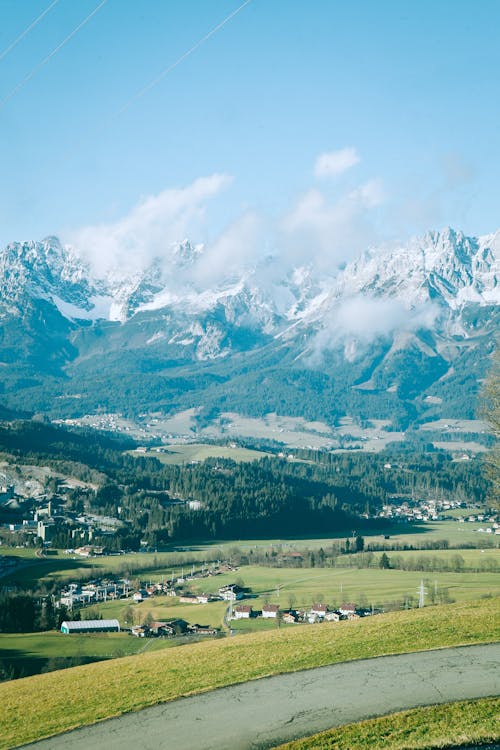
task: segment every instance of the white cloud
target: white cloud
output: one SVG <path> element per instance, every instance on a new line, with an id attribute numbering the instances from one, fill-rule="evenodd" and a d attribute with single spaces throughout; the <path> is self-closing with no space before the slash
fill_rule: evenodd
<path id="1" fill-rule="evenodd" d="M 314 339 L 311 361 L 316 363 L 321 360 L 323 352 L 337 348 L 344 345 L 345 355 L 358 353 L 371 341 L 393 335 L 396 331 L 412 332 L 422 328 L 431 327 L 439 313 L 439 308 L 430 302 L 410 309 L 406 308 L 402 300 L 376 297 L 364 294 L 358 294 L 344 300 L 331 311 L 330 315 L 323 318 L 322 327 Z"/>
<path id="2" fill-rule="evenodd" d="M 104 274 L 112 270 L 123 271 L 124 276 L 131 271 L 137 271 L 143 268 L 155 258 L 168 257 L 173 245 L 187 236 L 191 238 L 199 231 L 206 209 L 206 203 L 218 194 L 231 183 L 232 178 L 223 174 L 216 174 L 197 179 L 185 188 L 167 189 L 156 195 L 149 196 L 143 199 L 132 209 L 128 215 L 113 223 L 85 227 L 64 238 L 76 247 L 93 266 L 97 273 Z"/>
<path id="3" fill-rule="evenodd" d="M 209 285 L 220 281 L 233 275 L 249 266 L 253 267 L 262 258 L 266 242 L 264 221 L 259 215 L 252 211 L 248 211 L 238 218 L 225 229 L 214 242 L 206 246 L 194 270 L 195 281 L 202 285 Z"/>
<path id="4" fill-rule="evenodd" d="M 260 265 L 254 281 L 264 287 L 280 283 L 294 268 L 306 265 L 314 267 L 319 274 L 336 273 L 340 265 L 352 259 L 363 250 L 377 242 L 374 213 L 385 198 L 381 181 L 372 180 L 341 194 L 334 201 L 316 187 L 306 191 L 285 215 L 270 218 L 249 209 L 225 227 L 213 241 L 206 241 L 206 230 L 210 223 L 206 219 L 209 203 L 231 183 L 232 178 L 222 173 L 196 179 L 185 187 L 164 190 L 158 194 L 145 197 L 125 216 L 116 221 L 86 227 L 65 236 L 63 240 L 73 245 L 82 256 L 90 262 L 96 274 L 103 277 L 111 274 L 118 280 L 145 269 L 157 258 L 160 262 L 165 283 L 179 292 L 192 284 L 199 290 L 208 289 Z M 199 249 L 189 263 L 180 264 L 174 257 L 175 245 L 186 238 Z"/>
<path id="5" fill-rule="evenodd" d="M 360 157 L 354 147 L 346 147 L 336 151 L 322 153 L 317 157 L 314 168 L 314 174 L 316 178 L 334 177 L 341 174 L 354 166 L 360 162 Z"/>
<path id="6" fill-rule="evenodd" d="M 279 242 L 294 265 L 305 263 L 314 263 L 321 269 L 334 271 L 338 264 L 350 260 L 377 239 L 371 212 L 384 201 L 384 193 L 382 183 L 378 180 L 371 180 L 334 201 L 328 201 L 323 192 L 315 188 L 308 191 L 300 197 L 295 206 L 284 218 L 281 224 L 281 236 Z"/>

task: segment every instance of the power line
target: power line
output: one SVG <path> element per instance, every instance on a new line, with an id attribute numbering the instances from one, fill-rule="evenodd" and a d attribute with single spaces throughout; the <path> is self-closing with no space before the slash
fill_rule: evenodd
<path id="1" fill-rule="evenodd" d="M 144 86 L 116 111 L 104 119 L 96 129 L 95 136 L 103 133 L 111 124 L 118 117 L 125 112 L 143 96 L 161 81 L 181 63 L 221 29 L 253 0 L 246 0 L 208 32 L 172 63 L 164 69 L 153 79 Z M 70 160 L 76 151 L 74 147 L 71 152 L 67 153 L 62 161 Z M 0 102 L 0 109 L 3 103 Z"/>
<path id="2" fill-rule="evenodd" d="M 242 4 L 227 16 L 218 24 L 200 39 L 190 48 L 172 63 L 163 70 L 153 79 L 149 82 L 141 89 L 118 110 L 112 115 L 110 119 L 114 119 L 129 109 L 134 103 L 155 86 L 189 56 L 221 29 L 253 0 L 246 0 Z"/>
<path id="3" fill-rule="evenodd" d="M 15 88 L 0 101 L 0 109 L 17 93 L 34 77 L 39 70 L 43 67 L 84 27 L 91 19 L 109 0 L 101 0 L 101 2 L 95 7 L 93 11 L 86 16 L 75 28 L 34 68 L 29 72 Z"/>
<path id="4" fill-rule="evenodd" d="M 54 6 L 60 2 L 60 0 L 53 0 L 47 8 L 25 29 L 7 48 L 0 53 L 0 61 L 4 59 L 31 30 L 35 28 L 38 24 L 50 11 Z"/>

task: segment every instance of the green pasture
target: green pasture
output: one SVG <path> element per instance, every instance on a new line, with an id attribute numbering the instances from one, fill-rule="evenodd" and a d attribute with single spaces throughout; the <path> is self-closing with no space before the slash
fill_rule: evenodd
<path id="1" fill-rule="evenodd" d="M 105 618 L 117 618 L 123 624 L 129 625 L 142 623 L 148 614 L 152 615 L 155 620 L 162 621 L 176 619 L 183 619 L 190 623 L 213 627 L 222 627 L 224 614 L 227 608 L 227 603 L 220 600 L 206 604 L 188 604 L 180 603 L 178 597 L 155 596 L 136 604 L 129 599 L 125 600 L 111 601 L 92 606 L 92 609 L 96 610 Z M 133 615 L 133 622 L 125 622 L 125 615 L 130 608 Z M 85 614 L 85 610 L 82 610 L 82 618 Z"/>
<path id="2" fill-rule="evenodd" d="M 168 465 L 178 465 L 188 463 L 201 462 L 209 458 L 216 458 L 231 459 L 237 462 L 246 462 L 256 460 L 262 458 L 268 454 L 264 452 L 245 448 L 238 446 L 233 447 L 200 443 L 188 443 L 184 444 L 172 444 L 167 447 L 168 453 L 161 453 L 153 449 L 146 452 L 129 451 L 130 455 L 140 457 L 147 456 L 156 458 L 162 463 Z"/>
<path id="3" fill-rule="evenodd" d="M 406 561 L 426 560 L 431 564 L 435 562 L 439 565 L 444 564 L 453 565 L 456 560 L 457 556 L 463 560 L 464 569 L 481 570 L 493 569 L 500 564 L 500 548 L 487 548 L 485 549 L 435 550 L 416 550 L 390 551 L 386 553 L 390 560 L 400 559 Z M 342 555 L 336 558 L 335 567 L 348 567 L 356 564 L 357 560 L 367 558 L 363 552 L 350 555 Z M 373 566 L 377 566 L 383 553 L 376 551 L 373 555 Z"/>
<path id="4" fill-rule="evenodd" d="M 127 633 L 108 633 L 76 634 L 66 635 L 56 631 L 49 631 L 40 633 L 0 634 L 0 664 L 5 669 L 13 669 L 15 675 L 30 675 L 70 667 L 78 664 L 118 658 L 148 651 L 156 650 L 176 645 L 175 641 L 167 639 L 139 639 Z"/>
<path id="5" fill-rule="evenodd" d="M 2 579 L 5 583 L 14 582 L 31 589 L 41 580 L 69 581 L 82 576 L 89 578 L 102 576 L 104 572 L 122 576 L 127 574 L 132 577 L 139 577 L 142 570 L 154 566 L 155 573 L 146 572 L 143 577 L 152 578 L 170 575 L 171 571 L 183 566 L 187 574 L 192 563 L 197 565 L 214 558 L 226 559 L 238 550 L 244 554 L 249 554 L 250 550 L 276 552 L 326 549 L 339 541 L 347 538 L 346 531 L 328 536 L 281 539 L 226 540 L 206 543 L 194 542 L 188 545 L 172 545 L 168 551 L 131 553 L 90 558 L 80 558 L 60 550 L 55 554 L 42 559 L 35 557 L 35 550 L 0 546 L 0 555 L 18 556 L 23 566 Z M 461 523 L 449 520 L 419 524 L 403 524 L 395 526 L 386 534 L 363 529 L 366 547 L 371 544 L 389 547 L 395 545 L 425 545 L 446 539 L 451 546 L 472 543 L 477 546 L 479 550 L 458 550 L 466 560 L 481 559 L 481 554 L 496 555 L 500 547 L 500 535 L 478 533 L 478 528 L 484 528 L 487 524 L 473 523 Z M 414 550 L 409 554 L 427 554 L 422 550 Z M 442 554 L 441 550 L 429 550 L 429 554 Z M 388 550 L 388 554 L 408 554 L 401 552 Z M 451 550 L 446 550 L 446 554 L 452 554 Z"/>
<path id="6" fill-rule="evenodd" d="M 237 638 L 214 639 L 173 650 L 167 649 L 30 677 L 0 684 L 0 703 L 3 715 L 0 748 L 9 748 L 126 712 L 183 696 L 278 673 L 290 672 L 355 659 L 472 643 L 490 642 L 498 637 L 498 599 L 393 613 L 355 621 L 275 629 L 271 631 L 244 635 Z"/>
<path id="7" fill-rule="evenodd" d="M 389 607 L 410 597 L 417 600 L 417 590 L 423 578 L 427 593 L 425 601 L 426 605 L 431 605 L 431 594 L 435 594 L 436 603 L 440 603 L 449 598 L 458 602 L 485 597 L 500 595 L 500 573 L 463 571 L 459 573 L 423 573 L 419 571 L 343 568 L 272 568 L 261 566 L 243 566 L 237 571 L 203 579 L 195 579 L 188 585 L 193 593 L 215 593 L 221 586 L 232 583 L 240 577 L 245 585 L 251 589 L 250 597 L 244 601 L 258 611 L 267 602 L 279 604 L 283 608 L 307 608 L 316 602 L 323 602 L 334 608 L 346 601 L 352 601 L 358 604 Z M 192 623 L 220 627 L 227 607 L 227 602 L 218 601 L 207 604 L 182 604 L 177 597 L 158 596 L 146 600 L 139 604 L 134 604 L 129 600 L 112 601 L 97 605 L 98 610 L 105 618 L 116 617 L 123 623 L 125 612 L 131 607 L 135 624 L 142 623 L 149 612 L 157 620 L 180 618 Z M 263 624 L 261 620 L 251 619 L 232 623 L 231 627 L 236 630 L 258 630 L 277 626 L 274 621 Z"/>
<path id="8" fill-rule="evenodd" d="M 233 583 L 236 578 L 241 578 L 245 586 L 251 588 L 256 598 L 248 602 L 258 610 L 265 600 L 287 607 L 291 596 L 294 597 L 294 606 L 308 606 L 318 600 L 334 606 L 344 601 L 358 601 L 362 596 L 371 604 L 383 603 L 403 598 L 408 595 L 416 596 L 417 588 L 424 577 L 429 589 L 437 582 L 438 591 L 447 588 L 452 599 L 459 601 L 500 594 L 500 574 L 487 572 L 433 573 L 423 574 L 419 571 L 368 569 L 324 568 L 272 568 L 261 566 L 243 566 L 235 573 L 226 573 L 207 579 L 193 580 L 191 587 L 194 592 L 214 592 L 222 585 Z"/>
<path id="9" fill-rule="evenodd" d="M 412 749 L 429 750 L 433 748 L 456 747 L 487 744 L 500 738 L 499 710 L 500 701 L 497 697 L 471 701 L 466 701 L 419 708 L 357 723 L 346 725 L 280 746 L 276 750 L 363 750 L 405 750 Z"/>
<path id="10" fill-rule="evenodd" d="M 32 547 L 28 548 L 24 547 L 12 547 L 4 543 L 0 545 L 0 557 L 5 556 L 22 558 L 23 561 L 36 558 L 36 549 Z"/>
<path id="11" fill-rule="evenodd" d="M 190 571 L 192 563 L 197 567 L 209 557 L 213 549 L 223 554 L 218 547 L 179 549 L 173 547 L 171 552 L 144 553 L 140 552 L 120 555 L 106 555 L 89 558 L 85 558 L 67 554 L 59 549 L 56 555 L 41 558 L 33 557 L 31 565 L 26 565 L 1 579 L 6 582 L 15 582 L 25 587 L 32 588 L 40 581 L 46 580 L 69 581 L 83 577 L 87 579 L 98 578 L 107 573 L 121 577 L 126 576 L 134 578 L 146 569 L 143 577 L 150 577 L 147 569 L 153 566 L 157 577 L 170 575 L 173 570 L 180 569 L 183 565 L 186 574 Z"/>
<path id="12" fill-rule="evenodd" d="M 395 524 L 382 531 L 376 529 L 354 528 L 355 531 L 364 537 L 366 545 L 388 546 L 399 545 L 427 546 L 441 540 L 448 540 L 450 546 L 473 544 L 479 548 L 500 548 L 500 536 L 492 534 L 480 533 L 479 529 L 491 525 L 486 523 L 462 523 L 452 520 L 421 523 Z M 260 549 L 286 551 L 326 548 L 339 540 L 352 539 L 352 534 L 345 530 L 326 535 L 287 538 L 253 539 L 222 541 L 206 544 L 207 549 L 216 548 L 227 552 L 236 547 L 246 553 L 251 549 Z M 202 549 L 203 545 L 192 544 L 192 549 Z"/>
<path id="13" fill-rule="evenodd" d="M 5 657 L 9 654 L 19 653 L 25 657 L 40 658 L 82 656 L 100 658 L 111 658 L 137 653 L 145 642 L 126 633 L 108 633 L 76 634 L 68 635 L 55 631 L 49 631 L 41 633 L 0 634 L 0 659 Z"/>

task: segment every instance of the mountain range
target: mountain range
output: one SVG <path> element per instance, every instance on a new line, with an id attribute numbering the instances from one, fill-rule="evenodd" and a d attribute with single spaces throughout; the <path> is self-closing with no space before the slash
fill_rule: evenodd
<path id="1" fill-rule="evenodd" d="M 311 266 L 288 267 L 274 256 L 209 283 L 201 275 L 203 248 L 185 241 L 170 247 L 165 256 L 143 266 L 134 259 L 133 269 L 118 267 L 101 274 L 74 249 L 51 237 L 39 242 L 10 243 L 0 254 L 0 400 L 7 406 L 64 418 L 105 410 L 129 414 L 157 411 L 171 413 L 196 406 L 199 419 L 214 419 L 227 410 L 258 417 L 268 412 L 324 420 L 332 425 L 345 414 L 361 419 L 381 418 L 390 420 L 395 428 L 440 417 L 474 417 L 477 398 L 498 333 L 500 296 L 499 263 L 500 233 L 471 238 L 449 228 L 441 232 L 431 232 L 404 245 L 370 249 L 343 267 L 321 272 Z"/>

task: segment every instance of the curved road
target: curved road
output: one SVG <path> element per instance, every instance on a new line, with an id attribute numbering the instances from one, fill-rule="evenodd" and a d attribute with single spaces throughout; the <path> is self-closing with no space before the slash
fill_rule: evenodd
<path id="1" fill-rule="evenodd" d="M 438 650 L 349 662 L 257 680 L 162 704 L 25 746 L 39 750 L 85 750 L 102 747 L 108 750 L 253 750 L 273 747 L 282 742 L 309 735 L 332 727 L 418 706 L 497 695 L 500 691 L 500 643 Z"/>

